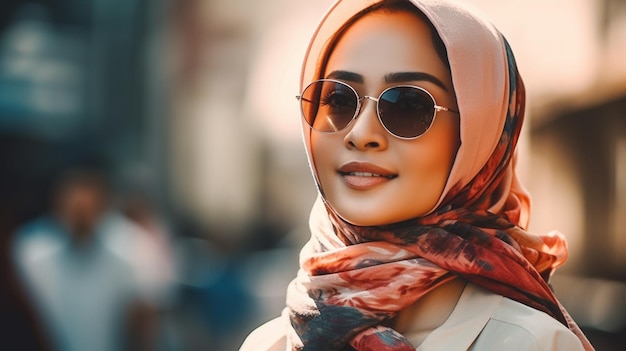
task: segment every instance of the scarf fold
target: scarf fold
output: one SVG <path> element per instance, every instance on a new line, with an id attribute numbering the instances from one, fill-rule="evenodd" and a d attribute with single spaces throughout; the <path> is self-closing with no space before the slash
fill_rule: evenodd
<path id="1" fill-rule="evenodd" d="M 429 292 L 457 277 L 546 313 L 570 328 L 579 338 L 586 350 L 594 349 L 554 295 L 548 284 L 549 276 L 568 258 L 564 236 L 556 231 L 540 236 L 526 231 L 530 201 L 515 172 L 515 149 L 523 121 L 525 93 L 511 49 L 502 36 L 475 16 L 445 1 L 411 1 L 432 21 L 447 47 L 461 118 L 461 146 L 439 204 L 432 212 L 422 217 L 386 226 L 364 227 L 352 225 L 338 216 L 320 195 L 312 210 L 310 218 L 311 239 L 303 248 L 300 255 L 300 271 L 288 287 L 286 312 L 291 323 L 288 339 L 292 350 L 324 351 L 337 350 L 416 350 L 407 339 L 389 326 L 390 320 Z M 464 73 L 478 68 L 468 66 L 467 49 L 481 56 L 486 52 L 497 59 L 483 60 L 484 72 L 494 71 L 501 66 L 504 72 L 494 78 L 493 89 L 501 94 L 501 103 L 474 101 L 478 90 L 485 95 L 489 90 L 486 86 L 481 90 L 472 89 L 478 82 Z M 498 121 L 494 145 L 483 144 L 479 140 L 485 132 L 474 124 L 491 120 Z M 312 52 L 319 40 L 314 38 L 303 71 L 305 75 L 311 73 L 310 60 L 319 66 L 317 55 L 324 56 L 321 52 Z M 487 33 L 479 42 L 497 42 L 488 50 L 465 40 L 463 36 L 480 37 L 481 33 Z M 310 153 L 310 131 L 304 126 L 304 137 L 312 170 L 315 177 L 314 161 Z M 484 161 L 471 160 L 482 165 L 477 167 L 467 161 L 473 153 L 486 155 Z M 459 19 L 463 26 L 450 25 L 450 13 L 464 13 Z M 346 9 L 337 9 L 338 1 L 326 18 Z M 324 20 L 315 35 L 323 31 Z M 474 117 L 483 120 L 467 121 Z M 438 22 L 447 22 L 447 28 Z"/>

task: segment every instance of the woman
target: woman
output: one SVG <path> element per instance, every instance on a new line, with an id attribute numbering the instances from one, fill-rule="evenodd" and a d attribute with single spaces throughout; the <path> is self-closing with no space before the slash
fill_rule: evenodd
<path id="1" fill-rule="evenodd" d="M 336 2 L 321 22 L 311 41 L 302 71 L 300 100 L 306 149 L 320 195 L 310 217 L 311 239 L 301 251 L 299 274 L 288 287 L 287 305 L 281 317 L 265 324 L 250 335 L 240 350 L 593 350 L 591 346 L 551 291 L 546 281 L 567 256 L 565 241 L 559 233 L 539 236 L 526 233 L 530 200 L 515 174 L 515 148 L 523 120 L 524 90 L 511 50 L 502 35 L 480 15 L 454 2 L 415 0 L 346 0 Z"/>

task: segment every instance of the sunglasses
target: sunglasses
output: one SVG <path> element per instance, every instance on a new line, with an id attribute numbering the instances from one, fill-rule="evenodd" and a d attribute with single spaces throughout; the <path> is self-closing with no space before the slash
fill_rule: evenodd
<path id="1" fill-rule="evenodd" d="M 354 88 L 343 82 L 330 79 L 320 79 L 309 84 L 297 98 L 300 102 L 301 112 L 308 125 L 314 130 L 325 133 L 334 133 L 342 130 L 352 123 L 358 116 L 364 99 L 375 101 L 377 105 L 377 114 L 380 122 L 389 133 L 401 139 L 415 139 L 427 132 L 432 125 L 437 112 L 444 111 L 459 113 L 459 112 L 436 104 L 434 97 L 426 90 L 417 86 L 405 85 L 394 86 L 384 90 L 378 98 L 367 96 L 360 97 Z"/>

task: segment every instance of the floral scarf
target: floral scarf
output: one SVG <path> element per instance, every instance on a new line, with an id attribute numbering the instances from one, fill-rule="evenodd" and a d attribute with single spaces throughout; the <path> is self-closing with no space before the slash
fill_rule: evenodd
<path id="1" fill-rule="evenodd" d="M 351 347 L 357 350 L 415 350 L 414 346 L 385 323 L 432 290 L 457 277 L 547 313 L 576 333 L 587 350 L 594 350 L 555 296 L 547 283 L 550 276 L 568 257 L 564 237 L 556 231 L 546 235 L 535 235 L 525 231 L 530 202 L 515 173 L 515 149 L 523 121 L 525 93 L 510 47 L 499 33 L 479 15 L 463 7 L 443 1 L 414 1 L 414 4 L 431 20 L 446 45 L 461 115 L 461 146 L 438 206 L 427 215 L 400 223 L 376 227 L 359 227 L 344 221 L 319 197 L 312 210 L 310 220 L 311 238 L 301 251 L 299 273 L 288 289 L 286 310 L 292 325 L 288 338 L 292 350 L 343 350 Z M 344 11 L 343 20 L 366 6 L 353 1 L 339 1 L 328 13 L 313 39 L 303 71 L 303 82 L 310 81 L 320 66 L 318 61 L 325 49 L 319 42 L 326 43 L 324 31 L 338 28 L 342 21 L 332 15 Z M 502 68 L 502 72 L 481 85 L 482 90 L 471 89 L 476 79 L 467 75 L 468 63 L 477 55 L 490 57 L 482 66 L 484 73 Z M 315 176 L 314 162 L 311 158 L 309 137 L 305 126 L 304 136 L 310 162 Z M 492 142 L 473 143 L 478 137 L 489 139 L 491 133 Z M 499 97 L 494 103 L 483 97 L 491 94 Z M 475 39 L 463 47 L 464 35 Z M 496 127 L 475 126 L 487 121 Z M 470 67 L 481 73 L 481 64 Z M 449 19 L 456 14 L 464 14 L 456 20 Z M 467 164 L 468 155 L 477 155 Z M 482 96 L 471 96 L 478 90 Z"/>

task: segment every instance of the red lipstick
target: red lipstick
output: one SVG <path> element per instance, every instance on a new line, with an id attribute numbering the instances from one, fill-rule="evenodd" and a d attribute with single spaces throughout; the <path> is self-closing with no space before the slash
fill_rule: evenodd
<path id="1" fill-rule="evenodd" d="M 397 174 L 390 171 L 382 167 L 370 163 L 362 162 L 351 162 L 341 166 L 338 170 L 338 172 L 342 177 L 347 186 L 356 190 L 367 190 L 378 185 L 388 182 L 397 177 Z"/>

